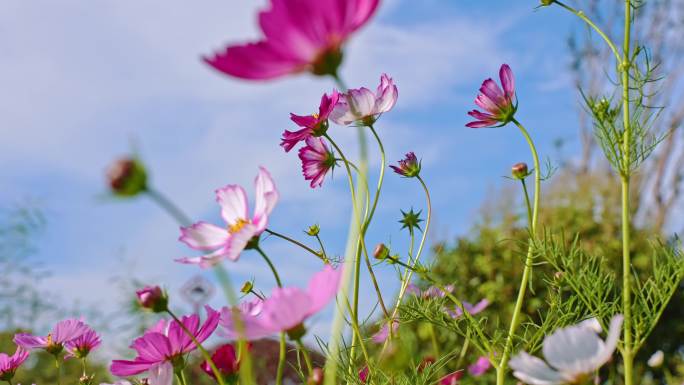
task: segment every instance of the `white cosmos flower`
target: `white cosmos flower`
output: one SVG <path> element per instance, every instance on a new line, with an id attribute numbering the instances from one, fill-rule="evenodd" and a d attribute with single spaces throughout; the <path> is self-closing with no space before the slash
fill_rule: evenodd
<path id="1" fill-rule="evenodd" d="M 514 376 L 526 383 L 532 385 L 543 385 L 574 384 L 592 374 L 610 359 L 616 347 L 621 331 L 623 315 L 616 315 L 611 321 L 607 337 L 604 342 L 599 336 L 601 329 L 596 320 L 588 320 L 579 324 L 559 329 L 543 340 L 543 354 L 546 362 L 523 351 L 512 358 L 509 364 L 514 371 Z"/>

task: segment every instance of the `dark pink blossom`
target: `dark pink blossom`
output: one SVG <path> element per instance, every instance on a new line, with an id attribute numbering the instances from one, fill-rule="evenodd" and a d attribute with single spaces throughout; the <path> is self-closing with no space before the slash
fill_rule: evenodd
<path id="1" fill-rule="evenodd" d="M 239 370 L 239 363 L 234 345 L 226 344 L 221 346 L 212 354 L 211 358 L 217 368 L 223 376 L 227 377 L 232 376 L 237 374 Z M 216 378 L 214 373 L 211 367 L 207 361 L 204 361 L 201 365 L 202 370 L 213 378 Z"/>
<path id="2" fill-rule="evenodd" d="M 310 188 L 321 187 L 326 175 L 336 164 L 334 155 L 326 145 L 324 141 L 320 138 L 314 137 L 308 137 L 306 140 L 306 145 L 300 149 L 298 155 L 302 163 L 302 170 L 305 180 L 310 180 Z"/>
<path id="3" fill-rule="evenodd" d="M 131 348 L 138 352 L 134 360 L 113 360 L 110 369 L 113 374 L 120 377 L 126 377 L 148 372 L 150 383 L 157 384 L 170 384 L 173 378 L 174 366 L 183 362 L 183 356 L 198 348 L 178 322 L 162 320 L 131 344 Z M 211 336 L 218 324 L 220 316 L 218 312 L 206 305 L 207 319 L 200 327 L 200 320 L 197 314 L 182 317 L 180 321 L 192 334 L 200 344 Z"/>
<path id="4" fill-rule="evenodd" d="M 453 372 L 440 379 L 439 384 L 442 385 L 457 385 L 462 377 L 463 375 L 463 370 L 459 370 L 454 372 Z"/>
<path id="5" fill-rule="evenodd" d="M 367 382 L 369 374 L 369 370 L 368 366 L 364 366 L 358 373 L 359 379 L 361 382 L 361 383 L 365 384 Z"/>
<path id="6" fill-rule="evenodd" d="M 490 78 L 484 81 L 480 89 L 480 93 L 475 100 L 476 104 L 485 111 L 473 110 L 467 113 L 476 120 L 465 125 L 472 128 L 503 126 L 512 120 L 517 108 L 517 104 L 515 101 L 515 83 L 513 74 L 510 68 L 507 64 L 503 64 L 500 69 L 499 74 L 500 79 L 503 90 L 495 81 Z"/>
<path id="7" fill-rule="evenodd" d="M 331 113 L 339 100 L 340 95 L 335 89 L 330 95 L 326 94 L 323 95 L 319 106 L 319 112 L 314 114 L 301 116 L 291 113 L 289 118 L 297 125 L 302 128 L 296 131 L 285 130 L 282 136 L 280 145 L 288 152 L 298 143 L 312 136 L 322 136 L 327 130 L 329 125 L 328 120 Z"/>
<path id="8" fill-rule="evenodd" d="M 318 75 L 335 74 L 342 59 L 342 47 L 351 34 L 363 26 L 376 11 L 380 0 L 270 0 L 270 8 L 259 13 L 259 23 L 264 37 L 253 43 L 228 45 L 224 50 L 203 60 L 220 72 L 239 78 L 254 80 L 262 80 L 271 79 L 290 74 L 308 71 Z"/>

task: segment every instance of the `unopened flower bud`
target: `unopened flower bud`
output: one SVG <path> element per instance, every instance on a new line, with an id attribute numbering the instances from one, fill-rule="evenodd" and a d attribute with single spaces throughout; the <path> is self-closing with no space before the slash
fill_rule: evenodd
<path id="1" fill-rule="evenodd" d="M 426 356 L 421 362 L 417 368 L 418 373 L 422 373 L 427 367 L 432 365 L 435 364 L 436 360 L 434 357 L 430 356 Z"/>
<path id="2" fill-rule="evenodd" d="M 514 179 L 522 180 L 528 176 L 529 172 L 527 164 L 523 162 L 516 164 L 512 166 L 511 171 L 511 173 Z"/>
<path id="3" fill-rule="evenodd" d="M 107 177 L 111 191 L 117 196 L 126 197 L 134 196 L 146 190 L 147 186 L 147 173 L 142 163 L 136 159 L 130 158 L 122 158 L 111 165 L 107 171 Z"/>
<path id="4" fill-rule="evenodd" d="M 324 372 L 322 368 L 317 367 L 313 369 L 313 370 L 307 381 L 307 385 L 319 385 L 323 384 L 324 376 Z"/>
<path id="5" fill-rule="evenodd" d="M 373 254 L 374 258 L 380 260 L 387 258 L 389 254 L 389 250 L 383 243 L 379 243 L 375 248 Z"/>
<path id="6" fill-rule="evenodd" d="M 409 231 L 413 231 L 414 228 L 422 231 L 419 224 L 423 221 L 420 217 L 421 211 L 415 212 L 413 211 L 413 207 L 407 212 L 402 211 L 404 210 L 400 210 L 402 214 L 403 218 L 399 221 L 402 225 L 401 229 L 407 228 Z"/>
<path id="7" fill-rule="evenodd" d="M 548 6 L 552 4 L 553 4 L 554 0 L 540 0 L 541 6 Z"/>
<path id="8" fill-rule="evenodd" d="M 147 286 L 142 289 L 135 292 L 139 303 L 141 307 L 155 312 L 165 312 L 168 308 L 168 297 L 164 291 L 158 286 Z"/>
<path id="9" fill-rule="evenodd" d="M 389 167 L 393 169 L 395 173 L 405 177 L 417 177 L 421 170 L 421 163 L 413 152 L 410 152 L 406 154 L 404 159 L 398 161 L 398 166 L 390 165 Z"/>
<path id="10" fill-rule="evenodd" d="M 253 282 L 249 281 L 246 281 L 242 286 L 240 290 L 241 293 L 246 294 L 250 293 L 253 289 Z"/>
<path id="11" fill-rule="evenodd" d="M 315 224 L 316 225 L 310 225 L 306 232 L 307 235 L 312 236 L 316 236 L 319 234 L 320 230 L 320 229 L 319 225 Z"/>

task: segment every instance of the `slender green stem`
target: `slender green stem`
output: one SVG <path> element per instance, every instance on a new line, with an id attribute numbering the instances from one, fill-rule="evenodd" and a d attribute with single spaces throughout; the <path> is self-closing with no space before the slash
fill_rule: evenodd
<path id="1" fill-rule="evenodd" d="M 572 13 L 578 17 L 582 20 L 591 28 L 598 33 L 607 44 L 617 59 L 618 63 L 622 60 L 618 50 L 616 46 L 610 38 L 590 19 L 586 15 L 583 11 L 577 10 L 557 0 L 553 2 Z"/>
<path id="2" fill-rule="evenodd" d="M 211 355 L 202 345 L 196 338 L 195 336 L 181 321 L 170 309 L 167 309 L 167 312 L 173 319 L 181 328 L 184 332 L 192 341 L 197 347 L 206 361 L 209 365 L 217 380 L 220 385 L 225 385 L 222 375 L 216 366 L 211 357 Z"/>
<path id="3" fill-rule="evenodd" d="M 293 244 L 298 246 L 303 249 L 314 255 L 318 258 L 322 258 L 321 254 L 304 244 L 303 243 L 292 238 L 282 234 L 269 229 L 265 229 L 265 232 L 285 240 Z"/>
<path id="4" fill-rule="evenodd" d="M 348 89 L 345 83 L 337 73 L 331 75 L 333 78 L 336 84 L 340 89 L 340 91 L 344 92 Z"/>
<path id="5" fill-rule="evenodd" d="M 13 385 L 11 379 L 9 379 L 5 381 L 10 385 Z"/>
<path id="6" fill-rule="evenodd" d="M 440 357 L 441 355 L 438 343 L 434 326 L 432 323 L 428 322 L 428 328 L 431 340 L 432 348 L 433 348 L 433 352 L 435 355 L 435 357 Z"/>
<path id="7" fill-rule="evenodd" d="M 541 188 L 541 174 L 539 157 L 535 146 L 529 134 L 522 124 L 514 119 L 512 121 L 520 130 L 528 144 L 533 157 L 535 174 L 535 187 L 532 214 L 529 219 L 529 224 L 530 237 L 525 264 L 516 302 L 514 308 L 502 356 L 497 371 L 497 385 L 503 385 L 505 380 L 505 376 L 508 363 L 513 345 L 513 339 L 521 320 L 521 312 L 533 267 L 533 250 L 539 212 L 539 207 Z M 526 196 L 526 201 L 529 206 L 529 200 L 526 187 L 524 187 L 524 192 Z"/>
<path id="8" fill-rule="evenodd" d="M 86 376 L 87 374 L 87 366 L 86 359 L 84 356 L 81 360 L 82 368 L 82 372 L 83 376 Z"/>
<path id="9" fill-rule="evenodd" d="M 323 262 L 326 264 L 330 264 L 330 261 L 328 257 L 323 243 L 321 238 L 319 234 L 316 234 L 315 237 L 317 240 L 321 248 L 322 258 L 323 256 Z"/>
<path id="10" fill-rule="evenodd" d="M 282 283 L 276 268 L 275 267 L 270 259 L 265 253 L 259 246 L 256 246 L 255 249 L 262 257 L 272 271 L 274 278 L 278 286 L 278 287 L 282 287 Z"/>
<path id="11" fill-rule="evenodd" d="M 459 354 L 458 360 L 456 366 L 457 368 L 461 368 L 467 352 L 469 347 L 470 339 L 470 332 L 469 330 L 466 334 L 462 348 Z"/>
<path id="12" fill-rule="evenodd" d="M 527 213 L 528 224 L 532 223 L 533 214 L 532 210 L 532 206 L 530 202 L 528 190 L 526 184 L 525 179 L 521 179 L 521 182 L 523 190 L 526 205 Z"/>
<path id="13" fill-rule="evenodd" d="M 624 128 L 623 139 L 623 164 L 621 176 L 622 200 L 622 224 L 623 272 L 623 286 L 622 290 L 623 296 L 624 332 L 624 347 L 622 352 L 624 367 L 624 385 L 632 385 L 634 380 L 633 365 L 635 353 L 632 332 L 631 275 L 630 234 L 630 193 L 632 129 L 630 119 L 630 80 L 629 75 L 630 65 L 632 9 L 631 0 L 625 0 L 625 10 L 623 52 L 622 62 L 619 67 L 621 72 L 623 114 L 623 124 Z"/>
<path id="14" fill-rule="evenodd" d="M 147 187 L 145 191 L 149 197 L 165 211 L 171 216 L 182 226 L 188 226 L 192 224 L 191 219 L 175 204 L 165 195 L 159 191 L 151 187 Z"/>
<path id="15" fill-rule="evenodd" d="M 286 339 L 285 332 L 281 332 L 280 336 L 279 357 L 276 376 L 276 384 L 281 385 L 283 381 L 284 369 L 286 361 Z M 255 249 L 262 257 L 270 268 L 276 281 L 278 287 L 282 288 L 282 282 L 276 269 L 270 259 L 261 248 L 257 245 Z"/>
<path id="16" fill-rule="evenodd" d="M 298 348 L 302 354 L 303 357 L 306 365 L 309 377 L 311 376 L 313 371 L 313 367 L 311 359 L 307 349 L 300 339 L 297 339 L 296 342 Z"/>
<path id="17" fill-rule="evenodd" d="M 416 177 L 423 188 L 426 197 L 427 211 L 427 215 L 426 222 L 418 249 L 414 258 L 413 261 L 409 261 L 409 265 L 413 267 L 417 264 L 422 253 L 430 227 L 432 216 L 432 207 L 430 194 L 427 186 L 422 177 L 418 176 Z M 413 269 L 409 268 L 406 268 L 404 278 L 401 284 L 399 294 L 392 312 L 389 322 L 397 317 L 399 307 L 405 295 L 408 285 L 411 280 L 413 273 Z M 413 241 L 412 239 L 410 248 L 413 249 Z M 410 254 L 408 259 L 410 260 Z"/>
<path id="18" fill-rule="evenodd" d="M 57 385 L 61 385 L 62 367 L 60 358 L 58 354 L 55 354 L 54 356 L 55 360 L 55 364 L 57 375 L 57 380 L 56 378 L 57 384 Z"/>
<path id="19" fill-rule="evenodd" d="M 333 139 L 326 134 L 325 136 L 341 157 L 347 173 L 348 180 L 353 206 L 354 217 L 356 218 L 359 236 L 355 242 L 356 246 L 354 254 L 354 282 L 353 301 L 351 318 L 354 325 L 354 333 L 357 334 L 359 329 L 358 324 L 358 308 L 359 300 L 361 249 L 365 247 L 362 232 L 363 224 L 362 226 L 360 215 L 353 177 L 350 165 L 341 149 Z M 350 352 L 350 365 L 354 358 L 355 346 L 353 343 Z M 365 173 L 362 165 L 359 169 L 360 178 Z M 361 336 L 359 333 L 356 337 L 361 342 Z"/>
<path id="20" fill-rule="evenodd" d="M 176 377 L 180 385 L 187 385 L 187 382 L 183 371 L 181 370 L 180 370 L 176 372 Z"/>

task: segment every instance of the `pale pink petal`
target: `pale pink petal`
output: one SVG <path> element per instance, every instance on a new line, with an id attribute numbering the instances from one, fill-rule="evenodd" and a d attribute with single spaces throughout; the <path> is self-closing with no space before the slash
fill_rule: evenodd
<path id="1" fill-rule="evenodd" d="M 310 281 L 306 292 L 311 299 L 311 306 L 307 315 L 311 315 L 319 311 L 326 306 L 329 302 L 335 298 L 338 291 L 342 273 L 342 269 L 340 268 L 334 269 L 331 265 L 326 265 L 322 271 L 315 274 Z"/>
<path id="2" fill-rule="evenodd" d="M 148 379 L 150 385 L 172 385 L 174 372 L 173 367 L 171 363 L 167 361 L 153 367 L 149 369 L 149 375 Z"/>
<path id="3" fill-rule="evenodd" d="M 36 336 L 24 333 L 19 333 L 14 336 L 14 341 L 17 345 L 22 347 L 26 349 L 43 348 L 47 346 L 47 340 L 43 337 Z"/>
<path id="4" fill-rule="evenodd" d="M 290 329 L 302 323 L 308 316 L 312 314 L 313 305 L 313 301 L 311 297 L 307 292 L 295 287 L 288 287 L 284 288 L 275 288 L 271 296 L 264 301 L 262 312 L 259 317 L 263 326 L 281 331 Z"/>
<path id="5" fill-rule="evenodd" d="M 222 328 L 219 332 L 220 335 L 232 340 L 244 339 L 249 340 L 254 340 L 264 338 L 279 332 L 278 328 L 268 327 L 262 324 L 259 317 L 243 312 L 238 315 L 240 321 L 237 325 L 235 317 L 230 308 L 223 308 L 221 312 L 220 324 Z"/>
<path id="6" fill-rule="evenodd" d="M 209 268 L 214 266 L 219 263 L 233 253 L 235 250 L 230 248 L 232 239 L 234 237 L 231 237 L 225 246 L 211 253 L 200 256 L 194 257 L 186 257 L 175 259 L 176 262 L 184 264 L 192 264 L 200 266 L 202 268 Z M 246 228 L 249 225 L 245 225 Z"/>
<path id="7" fill-rule="evenodd" d="M 241 186 L 235 185 L 228 185 L 215 191 L 217 201 L 221 207 L 221 214 L 223 218 L 229 226 L 235 225 L 239 220 L 247 220 L 248 216 L 248 206 L 247 197 L 245 191 Z"/>
<path id="8" fill-rule="evenodd" d="M 259 234 L 255 225 L 250 224 L 246 224 L 237 232 L 232 234 L 232 235 L 224 250 L 225 252 L 224 257 L 232 261 L 237 261 L 240 255 L 247 245 L 250 240 L 255 236 Z"/>
<path id="9" fill-rule="evenodd" d="M 267 227 L 268 217 L 278 201 L 279 195 L 274 182 L 269 172 L 263 167 L 259 167 L 259 172 L 255 180 L 255 197 L 256 201 L 254 210 L 254 214 L 252 222 L 256 227 L 257 232 L 260 234 Z"/>
<path id="10" fill-rule="evenodd" d="M 398 98 L 398 90 L 392 79 L 386 74 L 382 74 L 380 84 L 376 92 L 376 98 L 373 110 L 373 115 L 381 114 L 390 111 L 394 106 Z"/>
<path id="11" fill-rule="evenodd" d="M 227 229 L 216 226 L 206 222 L 199 222 L 187 227 L 181 227 L 181 235 L 179 240 L 195 250 L 212 250 L 223 246 L 228 240 L 230 236 Z"/>

